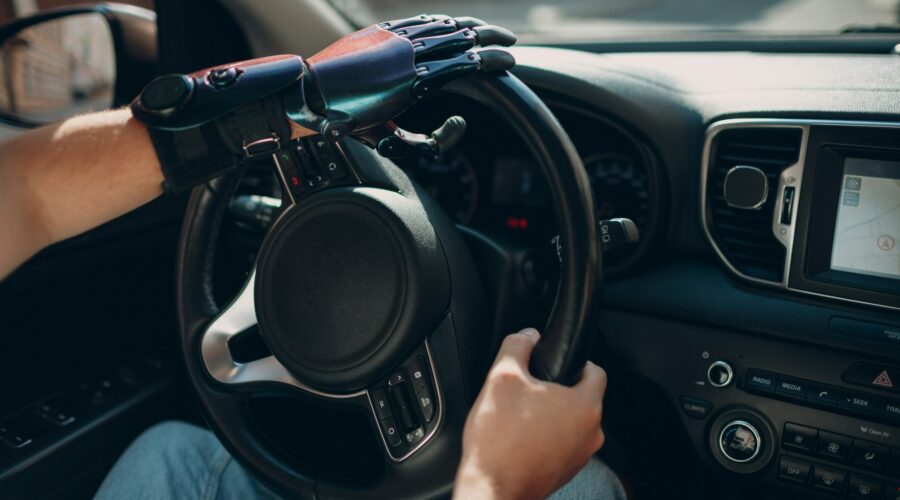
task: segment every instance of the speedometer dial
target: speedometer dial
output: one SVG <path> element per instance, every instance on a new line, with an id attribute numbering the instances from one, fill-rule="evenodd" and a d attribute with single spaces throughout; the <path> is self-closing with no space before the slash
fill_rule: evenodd
<path id="1" fill-rule="evenodd" d="M 645 229 L 648 223 L 650 191 L 648 174 L 641 161 L 623 154 L 602 153 L 586 158 L 584 162 L 591 182 L 595 198 L 597 217 L 601 219 L 624 217 L 633 220 L 639 229 Z"/>
<path id="2" fill-rule="evenodd" d="M 467 157 L 457 150 L 451 149 L 443 154 L 436 160 L 430 158 L 420 157 L 406 165 L 404 169 L 410 177 L 425 189 L 456 221 L 466 225 L 470 223 L 477 207 L 478 197 L 478 182 L 474 167 Z"/>

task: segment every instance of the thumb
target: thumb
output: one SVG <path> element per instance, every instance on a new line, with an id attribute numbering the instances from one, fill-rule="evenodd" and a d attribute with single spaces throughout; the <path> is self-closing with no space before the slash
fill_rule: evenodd
<path id="1" fill-rule="evenodd" d="M 540 337 L 539 332 L 533 328 L 527 328 L 518 332 L 506 336 L 503 341 L 499 350 L 495 364 L 505 360 L 511 361 L 522 368 L 527 374 L 528 370 L 528 365 L 534 348 Z"/>

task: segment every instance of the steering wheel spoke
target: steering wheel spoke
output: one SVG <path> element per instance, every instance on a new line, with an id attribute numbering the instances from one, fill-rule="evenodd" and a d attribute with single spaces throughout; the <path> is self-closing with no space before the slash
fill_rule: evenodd
<path id="1" fill-rule="evenodd" d="M 274 355 L 270 354 L 250 360 L 236 360 L 232 350 L 232 342 L 241 335 L 259 335 L 251 331 L 258 326 L 256 312 L 254 291 L 257 271 L 253 270 L 249 278 L 233 302 L 226 307 L 209 325 L 203 333 L 201 340 L 201 357 L 207 371 L 212 378 L 236 391 L 252 392 L 255 388 L 249 384 L 266 383 L 273 383 L 291 387 L 316 396 L 332 399 L 347 399 L 365 397 L 365 390 L 345 394 L 329 393 L 312 388 L 298 380 Z"/>

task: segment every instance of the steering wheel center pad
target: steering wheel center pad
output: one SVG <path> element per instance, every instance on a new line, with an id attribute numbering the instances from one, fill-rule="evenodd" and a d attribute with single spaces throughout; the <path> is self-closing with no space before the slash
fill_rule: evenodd
<path id="1" fill-rule="evenodd" d="M 450 281 L 447 261 L 436 233 L 421 205 L 399 193 L 377 188 L 344 188 L 330 190 L 314 195 L 287 209 L 275 224 L 261 247 L 255 289 L 258 318 L 261 334 L 276 357 L 295 377 L 311 387 L 332 393 L 348 393 L 362 389 L 388 374 L 413 349 L 420 344 L 447 310 L 450 299 Z"/>

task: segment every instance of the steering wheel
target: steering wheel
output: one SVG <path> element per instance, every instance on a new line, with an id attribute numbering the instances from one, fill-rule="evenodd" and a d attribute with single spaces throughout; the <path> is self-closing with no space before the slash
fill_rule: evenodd
<path id="1" fill-rule="evenodd" d="M 212 298 L 212 270 L 217 234 L 236 180 L 223 177 L 192 191 L 179 244 L 177 283 L 178 312 L 187 372 L 197 392 L 208 423 L 234 457 L 269 486 L 295 497 L 431 497 L 449 494 L 459 461 L 463 425 L 491 359 L 490 323 L 479 273 L 454 223 L 401 169 L 353 140 L 343 140 L 339 148 L 353 169 L 354 183 L 282 200 L 285 208 L 267 233 L 248 281 L 233 302 L 220 311 Z M 570 139 L 544 103 L 516 77 L 507 73 L 498 76 L 472 75 L 448 85 L 444 91 L 472 98 L 495 111 L 525 142 L 547 178 L 558 220 L 560 272 L 556 301 L 532 360 L 532 372 L 541 378 L 562 383 L 575 382 L 587 358 L 592 336 L 588 323 L 601 265 L 589 179 Z M 246 404 L 249 395 L 275 392 L 295 394 L 338 408 L 366 413 L 378 437 L 386 464 L 378 479 L 363 485 L 313 475 L 258 431 Z M 234 361 L 229 342 L 256 325 L 272 355 L 247 362 Z"/>

